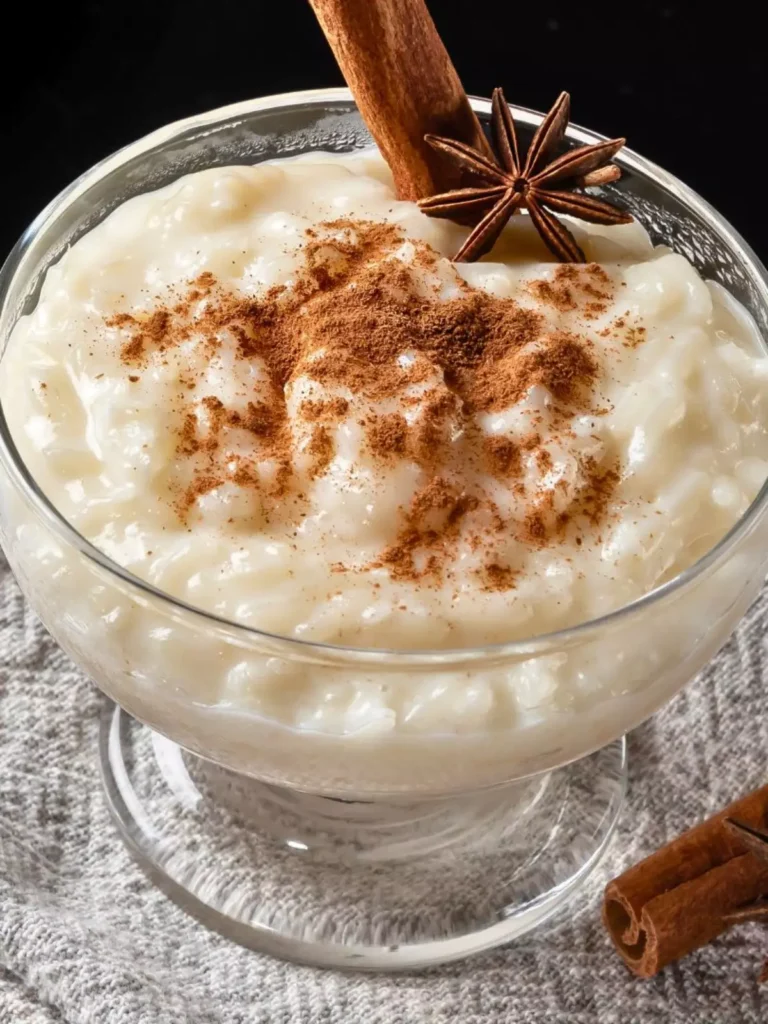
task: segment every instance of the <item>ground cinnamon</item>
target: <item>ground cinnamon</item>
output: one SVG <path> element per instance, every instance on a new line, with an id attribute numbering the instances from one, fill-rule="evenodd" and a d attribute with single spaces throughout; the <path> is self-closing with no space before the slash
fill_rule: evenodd
<path id="1" fill-rule="evenodd" d="M 666 966 L 711 941 L 739 919 L 739 910 L 768 894 L 768 862 L 750 851 L 737 832 L 728 827 L 728 818 L 764 832 L 768 826 L 768 785 L 731 805 L 713 817 L 685 833 L 610 883 L 604 892 L 603 921 L 619 953 L 629 968 L 640 977 L 651 977 Z"/>
<path id="2" fill-rule="evenodd" d="M 522 545 L 539 548 L 573 533 L 577 543 L 608 514 L 619 477 L 612 458 L 580 457 L 582 487 L 565 501 L 555 501 L 553 490 L 526 481 L 527 466 L 535 466 L 539 480 L 554 468 L 549 443 L 566 440 L 575 413 L 598 413 L 599 366 L 590 337 L 554 328 L 539 311 L 457 281 L 451 298 L 443 297 L 438 254 L 426 242 L 405 238 L 397 225 L 360 220 L 334 220 L 309 228 L 298 252 L 292 287 L 277 286 L 256 297 L 227 290 L 210 273 L 202 274 L 142 314 L 119 314 L 106 321 L 118 334 L 121 357 L 131 380 L 155 362 L 180 357 L 172 350 L 189 343 L 199 346 L 207 362 L 218 357 L 258 363 L 259 395 L 241 394 L 234 409 L 205 392 L 205 371 L 186 360 L 180 368 L 183 389 L 175 400 L 178 419 L 176 512 L 185 520 L 201 496 L 228 482 L 260 490 L 258 506 L 268 516 L 299 520 L 307 481 L 326 473 L 334 460 L 338 429 L 359 429 L 368 455 L 380 463 L 382 481 L 398 459 L 415 463 L 421 471 L 418 489 L 395 526 L 396 539 L 376 561 L 399 578 L 438 580 L 454 562 L 458 534 L 484 553 L 483 585 L 492 590 L 512 585 L 516 568 L 499 559 L 500 542 L 514 535 Z M 479 417 L 517 404 L 536 386 L 549 393 L 547 430 L 536 429 L 542 414 L 533 415 L 531 431 L 515 438 L 490 436 L 479 428 Z M 488 476 L 502 480 L 517 498 L 518 511 L 501 515 L 489 495 Z M 324 396 L 303 399 L 297 410 L 287 408 L 295 382 L 306 378 L 322 386 Z M 606 286 L 589 267 L 570 276 L 566 268 L 555 278 L 582 296 L 584 276 Z"/>

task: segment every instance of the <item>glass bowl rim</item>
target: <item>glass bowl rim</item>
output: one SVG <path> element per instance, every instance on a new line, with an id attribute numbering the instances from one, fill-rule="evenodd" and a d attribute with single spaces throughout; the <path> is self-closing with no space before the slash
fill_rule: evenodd
<path id="1" fill-rule="evenodd" d="M 329 643 L 269 632 L 207 611 L 161 590 L 112 560 L 74 528 L 39 487 L 15 446 L 0 402 L 0 460 L 13 481 L 59 538 L 111 575 L 181 613 L 202 618 L 215 627 L 284 646 L 337 663 L 371 658 L 395 661 L 402 668 L 466 663 L 474 660 L 529 658 L 548 648 L 561 648 L 586 639 L 600 630 L 616 626 L 687 587 L 706 572 L 725 561 L 734 545 L 750 531 L 768 503 L 768 479 L 743 515 L 712 549 L 672 579 L 613 611 L 566 628 L 521 639 L 473 647 L 445 648 L 371 648 Z M 55 196 L 26 229 L 0 268 L 0 322 L 6 313 L 5 306 L 11 284 L 26 269 L 24 257 L 33 239 L 73 201 L 96 182 L 107 177 L 128 160 L 192 129 L 209 127 L 226 120 L 263 111 L 306 105 L 344 102 L 354 104 L 349 88 L 336 87 L 274 94 L 227 105 L 169 123 L 114 152 L 92 166 Z M 768 271 L 742 236 L 702 197 L 670 173 L 625 146 L 615 161 L 649 179 L 700 215 L 738 255 L 751 274 L 762 299 L 768 308 Z M 566 136 L 584 145 L 604 140 L 605 136 L 571 123 Z M 516 118 L 528 125 L 536 126 L 544 115 L 527 107 L 509 104 Z M 490 100 L 470 95 L 471 106 L 478 114 L 490 114 Z"/>

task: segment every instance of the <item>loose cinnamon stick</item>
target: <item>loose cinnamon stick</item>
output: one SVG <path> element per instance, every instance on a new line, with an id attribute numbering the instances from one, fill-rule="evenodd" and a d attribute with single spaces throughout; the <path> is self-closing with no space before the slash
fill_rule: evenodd
<path id="1" fill-rule="evenodd" d="M 490 156 L 489 146 L 423 0 L 309 0 L 313 8 L 364 119 L 392 171 L 398 195 L 401 199 L 416 200 L 457 186 L 457 171 L 443 164 L 438 154 L 424 143 L 424 134 L 431 133 L 451 137 L 482 149 Z"/>
<path id="2" fill-rule="evenodd" d="M 747 850 L 735 831 L 729 830 L 724 819 L 729 818 L 763 831 L 768 825 L 768 785 L 733 804 L 713 817 L 693 828 L 608 884 L 604 894 L 603 921 L 628 968 L 641 977 L 651 977 L 667 965 L 709 942 L 735 922 L 728 914 L 768 893 L 768 862 Z"/>

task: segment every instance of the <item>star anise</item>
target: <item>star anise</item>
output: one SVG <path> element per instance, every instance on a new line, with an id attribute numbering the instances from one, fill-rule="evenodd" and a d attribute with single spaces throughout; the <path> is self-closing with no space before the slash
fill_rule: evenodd
<path id="1" fill-rule="evenodd" d="M 570 98 L 564 91 L 537 129 L 523 161 L 518 143 L 514 120 L 501 89 L 496 88 L 492 98 L 492 135 L 497 158 L 495 162 L 465 143 L 435 135 L 426 135 L 424 140 L 480 183 L 478 187 L 462 188 L 420 200 L 419 206 L 427 214 L 475 226 L 456 256 L 455 261 L 473 261 L 491 249 L 510 217 L 519 210 L 525 208 L 546 245 L 561 262 L 585 262 L 585 256 L 572 234 L 551 211 L 600 224 L 609 225 L 631 222 L 631 215 L 601 200 L 573 191 L 575 187 L 602 184 L 620 177 L 620 169 L 609 163 L 625 143 L 625 139 L 616 139 L 577 148 L 551 159 L 563 139 L 569 118 Z"/>

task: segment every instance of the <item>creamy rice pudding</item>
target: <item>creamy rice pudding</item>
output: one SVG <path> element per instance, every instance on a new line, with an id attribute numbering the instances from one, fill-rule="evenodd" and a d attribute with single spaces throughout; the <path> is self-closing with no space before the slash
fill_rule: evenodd
<path id="1" fill-rule="evenodd" d="M 684 257 L 652 246 L 640 224 L 602 229 L 572 226 L 591 263 L 565 266 L 549 262 L 525 216 L 515 217 L 492 253 L 474 265 L 449 262 L 466 230 L 422 215 L 414 203 L 397 201 L 381 157 L 368 153 L 339 156 L 319 154 L 255 166 L 208 169 L 125 203 L 75 245 L 48 271 L 37 307 L 16 324 L 3 359 L 0 392 L 16 444 L 35 479 L 67 520 L 113 560 L 169 594 L 221 617 L 278 635 L 364 648 L 457 649 L 532 637 L 589 620 L 631 602 L 683 570 L 714 545 L 747 509 L 768 474 L 768 361 L 750 317 L 720 287 L 705 283 Z M 85 619 L 146 656 L 146 669 L 187 658 L 197 700 L 328 733 L 505 729 L 574 704 L 585 668 L 552 663 L 434 676 L 335 674 L 329 668 L 233 654 L 199 664 L 149 615 L 127 619 L 109 605 Z"/>

